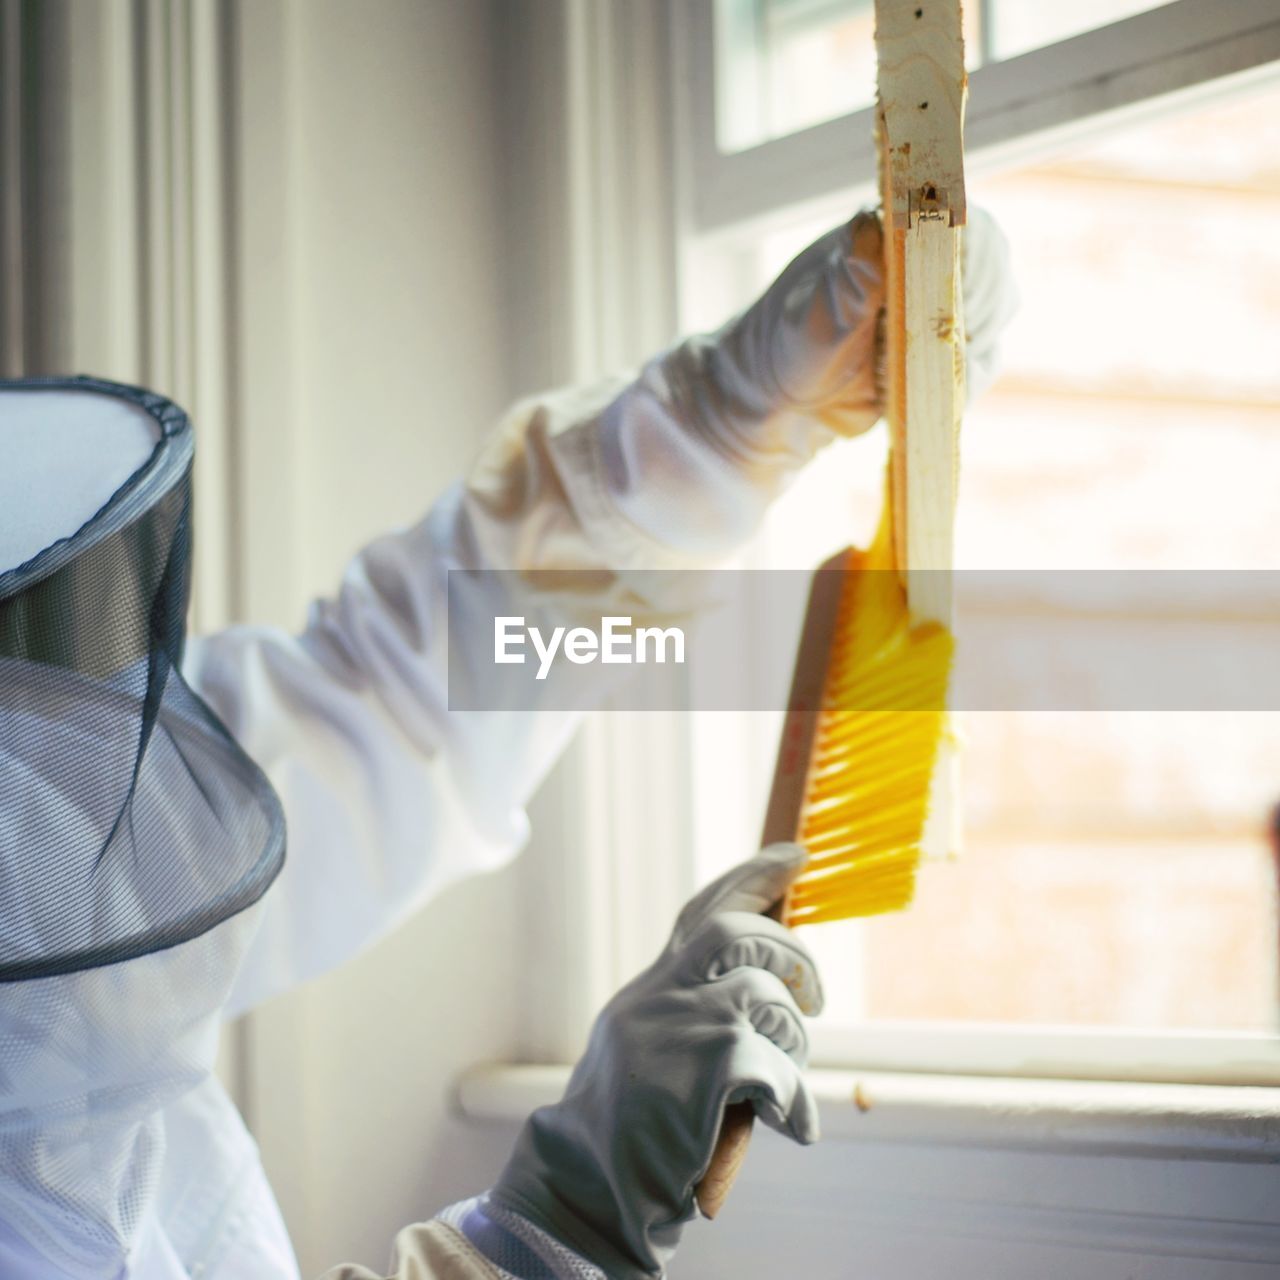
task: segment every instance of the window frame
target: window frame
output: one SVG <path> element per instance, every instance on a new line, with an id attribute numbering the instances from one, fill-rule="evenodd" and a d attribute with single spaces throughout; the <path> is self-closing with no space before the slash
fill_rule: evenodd
<path id="1" fill-rule="evenodd" d="M 1123 111 L 1137 111 L 1168 95 L 1221 84 L 1280 61 L 1280 17 L 1272 0 L 1175 0 L 1160 7 L 1012 58 L 984 64 L 970 73 L 965 128 L 967 165 L 974 171 L 1006 164 L 1026 147 L 1043 148 L 1060 131 L 1078 135 L 1084 123 Z M 721 152 L 717 140 L 714 0 L 681 0 L 672 6 L 678 150 L 681 154 L 682 220 L 687 235 L 709 235 L 837 194 L 854 185 L 850 175 L 875 174 L 874 109 L 869 107 L 733 153 Z"/>
<path id="2" fill-rule="evenodd" d="M 966 157 L 973 172 L 1002 168 L 1117 124 L 1280 75 L 1280 12 L 1270 0 L 1179 0 L 972 72 L 966 123 Z M 875 167 L 873 109 L 867 108 L 742 150 L 722 153 L 717 143 L 714 0 L 677 0 L 670 6 L 678 294 L 687 297 L 691 282 L 711 267 L 722 279 L 736 271 L 732 245 L 782 219 L 799 218 L 854 191 L 869 196 Z M 814 1028 L 812 1058 L 819 1066 L 871 1070 L 1216 1085 L 1280 1085 L 1280 1039 L 1266 1034 L 923 1022 L 875 1023 Z M 680 806 L 694 824 L 696 763 L 690 731 L 677 746 L 685 781 Z M 694 845 L 692 825 L 685 846 L 645 852 L 651 872 L 656 855 L 688 866 Z M 638 967 L 647 957 L 635 954 L 617 958 L 622 970 Z M 624 748 L 632 780 L 641 763 Z M 666 883 L 677 884 L 680 874 L 668 869 Z M 680 792 L 669 780 L 663 793 Z"/>

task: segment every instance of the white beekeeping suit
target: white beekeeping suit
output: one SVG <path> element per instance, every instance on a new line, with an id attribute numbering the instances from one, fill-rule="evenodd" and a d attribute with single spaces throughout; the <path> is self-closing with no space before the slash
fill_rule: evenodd
<path id="1" fill-rule="evenodd" d="M 488 645 L 496 593 L 512 592 L 510 613 L 526 613 L 547 596 L 541 571 L 576 568 L 584 606 L 625 600 L 627 614 L 686 607 L 637 586 L 633 572 L 714 564 L 752 533 L 769 501 L 823 444 L 875 421 L 874 335 L 880 302 L 878 227 L 865 215 L 803 252 L 757 304 L 714 336 L 691 339 L 649 363 L 638 377 L 532 399 L 512 410 L 466 480 L 446 493 L 419 525 L 376 541 L 355 558 L 335 596 L 317 603 L 301 636 L 246 626 L 184 644 L 191 436 L 183 413 L 158 396 L 88 380 L 0 385 L 0 507 L 0 1275 L 5 1279 L 288 1280 L 298 1269 L 251 1137 L 211 1071 L 219 1020 L 344 961 L 452 881 L 509 860 L 526 838 L 525 804 L 570 737 L 593 688 L 579 676 L 575 698 L 551 676 L 538 696 L 493 712 L 449 712 L 449 685 L 465 690 L 475 654 Z M 601 1136 L 616 1102 L 606 1070 L 587 1071 L 574 1113 L 551 1113 L 518 1152 L 493 1197 L 454 1208 L 407 1240 L 404 1276 L 659 1274 L 688 1210 L 688 1186 L 729 1092 L 757 1097 L 764 1117 L 804 1141 L 817 1132 L 795 1067 L 804 1035 L 754 1016 L 781 938 L 734 933 L 793 863 L 784 852 L 690 905 L 663 960 L 611 1005 L 593 1042 L 607 1060 L 622 1042 L 644 1069 L 644 1038 L 627 1037 L 669 1002 L 709 1019 L 703 972 L 686 951 L 709 930 L 731 941 L 752 976 L 727 1020 L 745 1034 L 714 1059 L 647 1064 L 674 1082 L 669 1111 L 650 1120 L 689 1139 L 639 1153 Z M 556 1179 L 562 1166 L 597 1169 L 592 1187 L 620 1188 L 618 1203 L 559 1219 L 546 1205 L 569 1193 Z M 1010 308 L 1006 291 L 988 283 L 968 309 L 973 369 L 985 361 Z M 984 275 L 999 282 L 1004 253 L 993 238 Z M 454 578 L 454 568 L 517 572 Z M 596 1157 L 572 1145 L 594 1130 Z"/>
<path id="2" fill-rule="evenodd" d="M 192 1160 L 258 1178 L 240 1120 L 209 1074 L 222 1012 L 284 852 L 284 818 L 269 782 L 179 676 L 187 593 L 192 436 L 184 414 L 162 398 L 108 384 L 46 380 L 0 387 L 3 472 L 0 495 L 0 817 L 0 1274 L 8 1280 L 47 1280 L 62 1276 L 183 1276 L 177 1261 L 208 1233 L 213 1204 L 171 1215 L 168 1200 L 200 1177 Z M 265 1234 L 264 1266 L 274 1248 L 281 1267 L 291 1266 L 289 1250 Z M 258 1216 L 279 1228 L 264 1182 Z"/>

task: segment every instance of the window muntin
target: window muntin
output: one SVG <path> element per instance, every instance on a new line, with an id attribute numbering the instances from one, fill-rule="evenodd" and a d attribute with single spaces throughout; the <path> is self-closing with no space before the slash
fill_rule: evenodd
<path id="1" fill-rule="evenodd" d="M 716 138 L 721 151 L 729 154 L 871 106 L 875 92 L 874 0 L 715 0 Z M 976 0 L 963 6 L 966 59 L 970 70 L 1050 45 L 1161 6 L 1161 0 L 1075 0 L 1070 4 L 1053 4 L 1040 0 Z"/>

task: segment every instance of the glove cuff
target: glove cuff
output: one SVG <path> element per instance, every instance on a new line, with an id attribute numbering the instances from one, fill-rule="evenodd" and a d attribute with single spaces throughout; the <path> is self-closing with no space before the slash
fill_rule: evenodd
<path id="1" fill-rule="evenodd" d="M 494 1200 L 490 1192 L 446 1208 L 437 1218 L 454 1229 L 497 1270 L 503 1280 L 608 1280 L 607 1274 L 514 1210 Z"/>

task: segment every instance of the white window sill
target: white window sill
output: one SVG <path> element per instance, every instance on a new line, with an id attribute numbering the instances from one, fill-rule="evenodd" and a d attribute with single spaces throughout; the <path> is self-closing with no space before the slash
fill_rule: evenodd
<path id="1" fill-rule="evenodd" d="M 808 1075 L 822 1107 L 823 1139 L 1051 1150 L 1244 1162 L 1273 1162 L 1280 1158 L 1280 1088 L 958 1076 L 814 1069 Z M 519 1122 L 534 1108 L 558 1100 L 568 1079 L 569 1067 L 501 1064 L 473 1068 L 457 1082 L 457 1102 L 463 1117 L 476 1122 Z"/>

